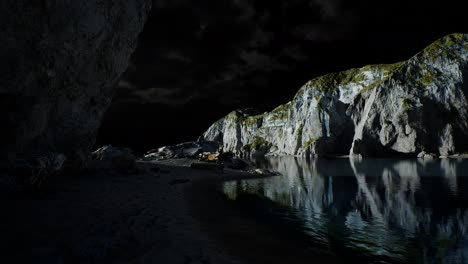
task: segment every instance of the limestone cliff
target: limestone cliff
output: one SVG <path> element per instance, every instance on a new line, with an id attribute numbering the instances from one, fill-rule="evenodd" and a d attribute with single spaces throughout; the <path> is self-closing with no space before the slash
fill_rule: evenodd
<path id="1" fill-rule="evenodd" d="M 302 87 L 291 101 L 263 114 L 251 115 L 238 111 L 232 112 L 212 125 L 202 136 L 207 140 L 215 140 L 222 143 L 225 151 L 232 151 L 239 155 L 259 154 L 308 156 L 313 155 L 343 155 L 382 156 L 401 155 L 416 156 L 420 153 L 428 153 L 443 156 L 466 152 L 468 148 L 468 35 L 460 34 L 451 34 L 436 41 L 425 49 L 406 61 L 387 65 L 370 65 L 364 67 L 326 75 L 311 80 Z"/>
<path id="2" fill-rule="evenodd" d="M 128 60 L 136 45 L 137 37 L 143 26 L 151 6 L 151 0 L 124 0 L 106 1 L 98 0 L 76 1 L 67 0 L 58 1 L 4 0 L 0 4 L 0 121 L 1 125 L 0 148 L 0 161 L 12 161 L 33 159 L 52 153 L 63 153 L 75 160 L 84 159 L 90 154 L 101 119 L 111 100 L 114 86 L 122 72 L 127 68 Z"/>

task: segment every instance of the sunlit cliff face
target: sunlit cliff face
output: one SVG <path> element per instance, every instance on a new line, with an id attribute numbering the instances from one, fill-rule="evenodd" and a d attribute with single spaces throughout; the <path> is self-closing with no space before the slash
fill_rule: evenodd
<path id="1" fill-rule="evenodd" d="M 268 199 L 284 207 L 290 208 L 294 216 L 300 218 L 305 232 L 321 243 L 329 245 L 337 239 L 341 240 L 345 247 L 363 251 L 371 255 L 383 256 L 398 260 L 406 261 L 417 258 L 421 262 L 430 263 L 435 256 L 447 262 L 455 262 L 468 258 L 468 213 L 467 198 L 462 195 L 468 188 L 468 178 L 459 175 L 467 170 L 467 161 L 445 159 L 441 160 L 360 160 L 354 159 L 316 160 L 308 161 L 304 159 L 281 158 L 269 160 L 266 166 L 280 172 L 283 176 L 270 178 L 226 183 L 223 188 L 228 197 L 234 200 L 245 194 L 254 194 Z"/>

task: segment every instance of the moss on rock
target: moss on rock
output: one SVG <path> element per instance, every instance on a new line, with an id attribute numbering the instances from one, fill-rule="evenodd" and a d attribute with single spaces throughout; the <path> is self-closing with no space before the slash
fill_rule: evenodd
<path id="1" fill-rule="evenodd" d="M 302 136 L 303 133 L 304 123 L 301 123 L 298 129 L 297 128 L 296 136 L 298 139 L 301 135 Z"/>
<path id="2" fill-rule="evenodd" d="M 361 74 L 361 70 L 358 68 L 354 68 L 352 69 L 340 72 L 332 73 L 317 77 L 309 81 L 306 86 L 308 88 L 314 88 L 321 92 L 328 93 L 335 91 L 339 86 L 345 84 L 353 82 L 360 82 L 365 80 L 365 75 Z"/>
<path id="3" fill-rule="evenodd" d="M 387 64 L 379 64 L 367 65 L 361 68 L 355 68 L 345 71 L 334 73 L 329 74 L 315 78 L 309 81 L 305 86 L 309 89 L 316 89 L 321 92 L 328 93 L 334 92 L 338 87 L 346 85 L 352 83 L 361 84 L 364 88 L 360 91 L 366 91 L 371 90 L 375 88 L 381 84 L 395 73 L 399 72 L 403 67 L 404 62 L 397 62 L 399 63 Z M 367 76 L 363 73 L 367 71 L 381 71 L 384 77 L 376 80 L 370 84 L 364 86 L 363 82 L 367 80 Z"/>
<path id="4" fill-rule="evenodd" d="M 454 33 L 443 37 L 437 40 L 420 52 L 415 56 L 422 56 L 432 60 L 434 60 L 442 56 L 445 57 L 449 57 L 457 59 L 460 59 L 458 52 L 457 45 L 458 45 L 464 42 L 468 42 L 467 36 L 463 34 L 459 33 Z"/>
<path id="5" fill-rule="evenodd" d="M 310 139 L 305 142 L 304 147 L 304 148 L 308 148 L 314 143 L 322 137 L 320 135 L 319 137 L 313 138 Z"/>
<path id="6" fill-rule="evenodd" d="M 433 83 L 436 78 L 435 74 L 431 71 L 428 71 L 427 73 L 421 76 L 420 80 L 423 85 L 428 86 Z"/>
<path id="7" fill-rule="evenodd" d="M 288 103 L 281 105 L 272 110 L 270 113 L 272 117 L 272 119 L 276 120 L 277 119 L 283 120 L 288 118 L 289 109 L 291 104 L 291 102 L 288 102 Z"/>
<path id="8" fill-rule="evenodd" d="M 259 136 L 255 136 L 250 142 L 250 143 L 243 146 L 244 149 L 249 151 L 258 150 L 266 147 L 270 147 L 272 144 L 263 138 Z"/>
<path id="9" fill-rule="evenodd" d="M 411 109 L 414 105 L 414 104 L 413 100 L 408 98 L 404 98 L 402 101 L 402 106 L 403 110 L 407 111 L 407 110 Z"/>

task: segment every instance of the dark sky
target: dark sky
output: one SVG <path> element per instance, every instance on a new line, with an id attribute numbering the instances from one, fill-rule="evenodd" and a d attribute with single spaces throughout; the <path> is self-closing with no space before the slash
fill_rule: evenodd
<path id="1" fill-rule="evenodd" d="M 376 63 L 391 63 L 407 59 L 439 37 L 455 32 L 468 33 L 466 11 L 462 6 L 462 1 L 431 1 L 413 0 L 399 1 L 299 0 L 155 0 L 152 11 L 126 73 L 122 76 L 112 105 L 105 117 L 100 132 L 97 145 L 108 144 L 130 147 L 139 153 L 155 147 L 196 139 L 209 125 L 232 110 L 239 108 L 253 107 L 263 112 L 292 99 L 297 90 L 309 79 L 323 74 Z"/>

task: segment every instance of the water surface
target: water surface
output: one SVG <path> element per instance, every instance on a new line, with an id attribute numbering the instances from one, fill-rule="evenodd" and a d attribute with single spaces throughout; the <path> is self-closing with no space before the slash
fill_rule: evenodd
<path id="1" fill-rule="evenodd" d="M 430 160 L 340 159 L 300 159 L 289 157 L 269 158 L 258 163 L 262 166 L 280 172 L 282 176 L 259 179 L 241 180 L 225 182 L 222 187 L 222 191 L 231 202 L 260 224 L 268 227 L 279 235 L 286 244 L 290 240 L 300 244 L 305 250 L 313 250 L 321 254 L 338 256 L 343 259 L 363 263 L 468 263 L 468 176 L 468 161 L 452 159 Z"/>

